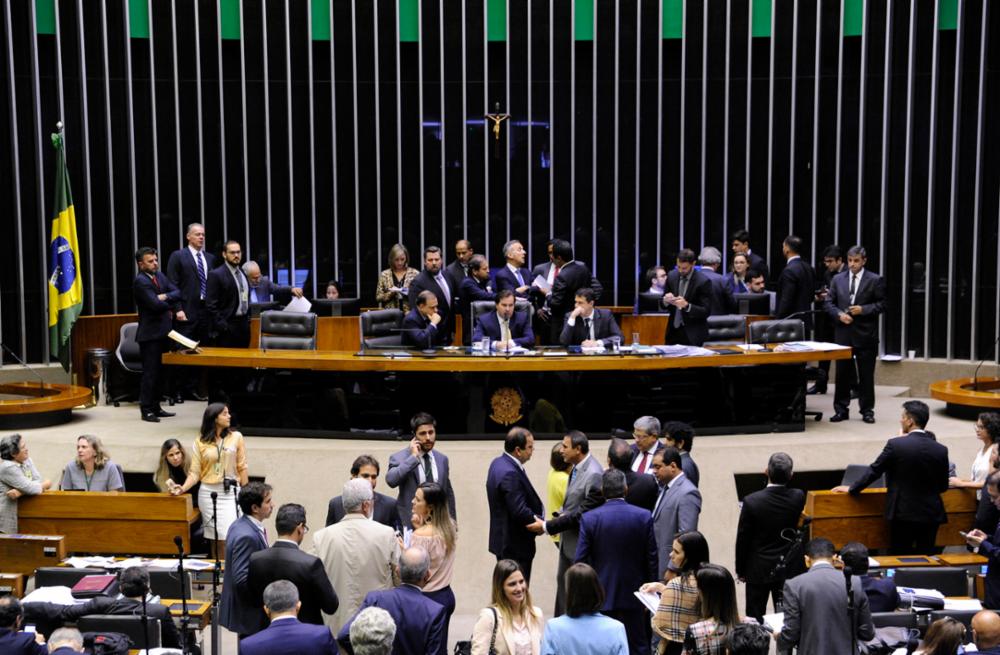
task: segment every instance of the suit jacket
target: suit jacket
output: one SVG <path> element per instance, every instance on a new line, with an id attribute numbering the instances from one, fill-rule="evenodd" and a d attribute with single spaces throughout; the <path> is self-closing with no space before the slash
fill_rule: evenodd
<path id="1" fill-rule="evenodd" d="M 16 632 L 12 631 L 8 628 L 0 628 L 0 652 L 9 655 L 48 655 L 48 649 L 46 645 L 35 643 L 35 633 L 23 632 Z"/>
<path id="2" fill-rule="evenodd" d="M 810 655 L 843 655 L 852 653 L 852 632 L 861 643 L 873 639 L 875 634 L 867 597 L 857 576 L 852 577 L 852 591 L 855 609 L 854 627 L 849 622 L 847 610 L 846 583 L 844 574 L 826 562 L 815 563 L 809 571 L 787 581 L 784 586 L 784 625 L 777 640 L 779 652 L 789 651 L 793 646 L 797 646 L 797 652 Z"/>
<path id="3" fill-rule="evenodd" d="M 678 532 L 696 530 L 703 500 L 698 489 L 684 474 L 679 479 L 675 479 L 673 485 L 662 489 L 659 501 L 653 512 L 652 516 L 658 552 L 658 564 L 656 580 L 662 577 L 669 564 L 673 541 Z"/>
<path id="4" fill-rule="evenodd" d="M 697 487 L 699 486 L 700 478 L 700 470 L 688 451 L 681 451 L 681 460 L 682 470 L 692 483 Z"/>
<path id="5" fill-rule="evenodd" d="M 265 627 L 260 608 L 250 591 L 249 578 L 250 557 L 255 553 L 266 549 L 267 545 L 262 534 L 247 515 L 243 515 L 231 525 L 227 534 L 226 547 L 226 563 L 219 612 L 219 621 L 222 626 L 240 635 L 254 634 Z"/>
<path id="6" fill-rule="evenodd" d="M 983 606 L 990 609 L 1000 609 L 1000 527 L 998 527 L 992 536 L 982 542 L 979 548 L 979 553 L 989 559 L 985 581 L 985 599 L 983 599 Z"/>
<path id="7" fill-rule="evenodd" d="M 866 575 L 860 577 L 863 589 L 868 599 L 871 612 L 894 612 L 900 604 L 900 599 L 897 588 L 892 579 L 886 578 L 879 578 Z"/>
<path id="8" fill-rule="evenodd" d="M 512 339 L 519 346 L 530 349 L 535 346 L 535 337 L 531 325 L 530 317 L 527 313 L 515 311 L 508 323 Z M 478 342 L 485 336 L 489 336 L 494 343 L 499 342 L 501 338 L 501 330 L 498 314 L 494 311 L 482 315 L 476 323 L 472 337 L 472 342 Z"/>
<path id="9" fill-rule="evenodd" d="M 330 631 L 324 626 L 317 626 L 301 622 L 296 619 L 289 618 L 275 621 L 262 631 L 241 641 L 239 647 L 240 655 L 338 655 L 337 646 Z"/>
<path id="10" fill-rule="evenodd" d="M 418 276 L 410 283 L 408 300 L 411 308 L 416 309 L 416 300 L 421 291 L 428 290 L 436 295 L 438 302 L 438 312 L 442 318 L 437 330 L 443 331 L 450 343 L 450 337 L 454 330 L 454 307 L 455 299 L 459 293 L 459 289 L 453 286 L 445 275 L 445 280 L 449 286 L 450 297 L 446 297 L 435 277 L 423 269 Z"/>
<path id="11" fill-rule="evenodd" d="M 561 534 L 559 545 L 560 554 L 572 561 L 576 555 L 580 521 L 584 512 L 590 509 L 593 502 L 585 503 L 586 499 L 596 491 L 601 492 L 601 478 L 603 468 L 592 454 L 582 464 L 576 473 L 571 472 L 569 481 L 560 514 L 559 520 L 547 522 L 548 534 Z M 558 510 L 550 508 L 550 513 Z M 604 497 L 599 496 L 601 504 Z"/>
<path id="12" fill-rule="evenodd" d="M 261 276 L 256 287 L 250 286 L 248 292 L 249 302 L 266 303 L 277 301 L 286 304 L 290 301 L 292 287 L 283 285 L 276 284 L 266 276 Z M 256 300 L 254 300 L 254 293 L 256 293 Z"/>
<path id="13" fill-rule="evenodd" d="M 711 287 L 711 291 L 709 307 L 710 315 L 725 315 L 733 313 L 735 305 L 731 290 L 726 279 L 722 275 L 711 269 L 706 267 L 702 267 L 698 271 L 710 280 Z"/>
<path id="14" fill-rule="evenodd" d="M 710 280 L 698 270 L 693 270 L 690 274 L 685 296 L 690 306 L 683 311 L 683 326 L 677 326 L 675 317 L 679 309 L 673 305 L 663 303 L 663 307 L 670 317 L 669 330 L 683 330 L 692 345 L 702 345 L 708 337 L 707 318 L 710 314 L 710 308 L 712 300 L 712 290 Z M 667 291 L 679 297 L 680 273 L 675 269 L 668 273 L 666 285 Z"/>
<path id="15" fill-rule="evenodd" d="M 633 594 L 643 583 L 657 578 L 658 554 L 650 511 L 629 505 L 623 498 L 612 498 L 601 506 L 584 514 L 581 519 L 579 540 L 575 555 L 575 561 L 590 564 L 596 571 L 607 596 L 602 610 L 625 610 L 642 611 L 643 606 Z M 623 553 L 630 553 L 624 558 Z"/>
<path id="16" fill-rule="evenodd" d="M 390 456 L 389 462 L 386 474 L 386 482 L 392 488 L 399 488 L 396 505 L 400 525 L 411 528 L 412 500 L 420 483 L 418 468 L 423 467 L 422 456 L 418 458 L 413 456 L 407 447 Z M 436 465 L 438 478 L 435 480 L 441 485 L 447 496 L 449 509 L 453 519 L 457 518 L 454 492 L 449 475 L 449 462 L 448 457 L 435 448 L 430 451 Z"/>
<path id="17" fill-rule="evenodd" d="M 524 527 L 534 522 L 536 516 L 544 516 L 543 504 L 524 471 L 509 454 L 504 453 L 493 460 L 489 467 L 486 484 L 487 496 L 490 511 L 489 552 L 500 558 L 514 556 L 529 559 L 535 555 L 535 535 Z"/>
<path id="18" fill-rule="evenodd" d="M 595 308 L 591 316 L 595 340 L 603 342 L 606 347 L 610 346 L 613 336 L 622 339 L 622 333 L 610 311 L 603 309 Z M 567 313 L 560 337 L 560 342 L 564 345 L 580 345 L 584 340 L 589 339 L 589 333 L 582 315 L 576 318 L 573 326 L 569 326 L 568 319 L 569 315 Z"/>
<path id="19" fill-rule="evenodd" d="M 206 308 L 211 318 L 212 330 L 216 335 L 228 332 L 228 324 L 232 321 L 249 321 L 249 310 L 241 317 L 236 316 L 240 304 L 239 291 L 235 280 L 227 263 L 210 271 L 208 275 L 206 297 Z M 242 271 L 238 270 L 238 275 L 242 276 L 249 294 L 249 283 Z"/>
<path id="20" fill-rule="evenodd" d="M 375 491 L 374 498 L 373 520 L 396 530 L 400 529 L 399 516 L 396 506 L 396 499 L 384 494 Z M 341 496 L 336 496 L 329 501 L 325 526 L 329 526 L 340 521 L 346 514 Z"/>
<path id="21" fill-rule="evenodd" d="M 559 274 L 554 280 L 548 303 L 551 313 L 551 318 L 553 325 L 562 326 L 564 322 L 564 317 L 574 309 L 576 291 L 585 287 L 593 288 L 592 283 L 593 277 L 591 271 L 584 263 L 575 260 L 566 264 L 560 269 Z M 599 299 L 599 289 L 594 289 L 596 295 Z"/>
<path id="22" fill-rule="evenodd" d="M 800 257 L 788 261 L 779 278 L 778 301 L 776 313 L 777 318 L 782 319 L 796 312 L 806 312 L 810 310 L 815 297 L 816 285 L 813 268 Z M 812 319 L 811 314 L 806 314 L 801 317 L 807 329 L 812 329 Z"/>
<path id="23" fill-rule="evenodd" d="M 659 492 L 658 485 L 654 476 L 646 474 L 639 474 L 631 470 L 625 471 L 627 488 L 625 500 L 630 504 L 640 507 L 652 512 Z"/>
<path id="24" fill-rule="evenodd" d="M 483 282 L 478 281 L 475 277 L 470 276 L 461 279 L 458 289 L 458 294 L 459 299 L 456 303 L 456 312 L 463 316 L 463 332 L 471 334 L 471 330 L 466 330 L 464 326 L 467 322 L 472 320 L 470 313 L 471 303 L 475 301 L 494 301 L 496 296 L 494 287 L 492 283 L 489 279 Z"/>
<path id="25" fill-rule="evenodd" d="M 752 252 L 748 252 L 746 255 L 748 260 L 749 270 L 754 270 L 764 275 L 765 281 L 769 279 L 769 269 L 763 257 Z"/>
<path id="26" fill-rule="evenodd" d="M 949 467 L 948 448 L 937 442 L 932 434 L 922 430 L 916 430 L 906 435 L 889 439 L 882 452 L 870 466 L 865 474 L 850 487 L 850 494 L 857 494 L 885 473 L 887 490 L 885 509 L 886 519 L 925 523 L 946 523 L 946 514 L 940 494 L 948 489 Z"/>
<path id="27" fill-rule="evenodd" d="M 737 530 L 735 552 L 735 574 L 751 583 L 768 583 L 776 581 L 770 572 L 790 545 L 781 535 L 784 530 L 797 527 L 805 502 L 805 494 L 802 490 L 780 486 L 771 486 L 744 496 Z M 788 565 L 797 567 L 798 561 L 789 560 Z M 792 574 L 802 571 L 792 570 Z"/>
<path id="28" fill-rule="evenodd" d="M 862 314 L 853 317 L 851 325 L 846 325 L 839 320 L 839 314 L 846 312 L 850 304 L 850 271 L 846 270 L 834 276 L 830 283 L 825 309 L 832 318 L 834 326 L 834 336 L 836 343 L 859 348 L 873 348 L 879 343 L 878 318 L 885 308 L 886 286 L 884 278 L 867 270 L 863 274 L 856 290 L 854 304 L 862 306 Z"/>
<path id="29" fill-rule="evenodd" d="M 425 596 L 419 588 L 410 584 L 403 584 L 393 589 L 374 591 L 367 594 L 359 610 L 372 606 L 384 609 L 391 615 L 396 625 L 396 632 L 391 655 L 429 654 L 438 653 L 442 646 L 442 641 L 449 616 L 445 607 Z M 343 650 L 350 655 L 354 652 L 350 644 L 349 629 L 356 615 L 339 631 L 337 640 Z"/>
<path id="30" fill-rule="evenodd" d="M 133 293 L 138 312 L 138 327 L 136 333 L 136 342 L 154 341 L 164 338 L 171 331 L 173 322 L 173 312 L 181 310 L 181 293 L 168 277 L 161 272 L 154 274 L 160 289 L 157 289 L 149 275 L 140 271 L 133 282 Z M 166 294 L 167 298 L 164 302 L 157 297 L 161 294 Z"/>
<path id="31" fill-rule="evenodd" d="M 522 293 L 516 292 L 517 288 L 521 286 L 515 275 L 506 264 L 494 272 L 494 279 L 496 286 L 496 292 L 498 293 L 506 289 L 513 291 L 518 298 L 527 298 L 532 294 L 530 289 Z M 531 285 L 533 278 L 530 272 L 527 268 L 518 268 L 525 285 Z"/>
<path id="32" fill-rule="evenodd" d="M 393 530 L 358 513 L 350 513 L 337 523 L 314 532 L 312 553 L 321 559 L 332 586 L 339 591 L 340 606 L 333 615 L 324 614 L 324 621 L 332 633 L 336 633 L 347 620 L 354 616 L 368 592 L 393 587 L 395 575 L 394 568 L 399 558 L 399 544 Z"/>
<path id="33" fill-rule="evenodd" d="M 439 347 L 447 345 L 451 342 L 450 334 L 445 326 L 444 318 L 435 326 L 414 307 L 405 316 L 402 323 L 402 341 L 405 346 L 423 349 Z"/>
<path id="34" fill-rule="evenodd" d="M 167 262 L 166 273 L 176 287 L 180 290 L 184 312 L 190 324 L 198 324 L 201 310 L 201 298 L 200 283 L 196 261 L 189 248 L 186 246 L 170 254 Z M 216 267 L 216 257 L 203 249 L 202 254 L 205 261 L 206 275 Z"/>
<path id="35" fill-rule="evenodd" d="M 637 460 L 641 459 L 642 455 L 637 445 L 634 442 L 630 444 L 630 448 L 633 454 L 630 467 L 636 465 Z M 647 461 L 645 475 L 652 476 L 651 468 L 652 462 L 652 456 Z M 653 455 L 666 447 L 661 441 L 657 440 Z"/>
<path id="36" fill-rule="evenodd" d="M 460 295 L 459 291 L 465 279 L 471 276 L 457 259 L 446 266 L 444 272 L 445 277 L 454 296 L 457 297 Z"/>
<path id="37" fill-rule="evenodd" d="M 316 557 L 302 551 L 294 544 L 287 541 L 276 541 L 270 548 L 252 554 L 250 559 L 249 578 L 250 593 L 261 614 L 261 620 L 266 623 L 266 616 L 263 611 L 263 592 L 267 585 L 277 580 L 288 580 L 296 585 L 302 605 L 298 615 L 302 622 L 317 625 L 324 625 L 321 611 L 331 615 L 339 608 L 339 600 L 327 576 L 322 562 Z"/>

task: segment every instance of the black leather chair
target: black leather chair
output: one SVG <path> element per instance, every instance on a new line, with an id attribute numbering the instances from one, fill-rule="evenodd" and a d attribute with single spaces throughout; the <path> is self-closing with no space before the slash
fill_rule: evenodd
<path id="1" fill-rule="evenodd" d="M 176 570 L 162 569 L 148 569 L 150 584 L 150 592 L 155 595 L 163 598 L 174 599 L 185 597 L 190 600 L 192 597 L 192 584 L 190 571 L 184 571 L 184 596 L 182 596 L 182 584 L 181 579 Z"/>
<path id="2" fill-rule="evenodd" d="M 958 567 L 905 567 L 897 569 L 893 579 L 897 587 L 910 587 L 926 589 L 934 589 L 940 592 L 945 596 L 969 596 L 969 581 L 966 569 Z"/>
<path id="3" fill-rule="evenodd" d="M 707 318 L 708 338 L 704 345 L 718 345 L 744 343 L 746 338 L 746 317 L 742 315 L 714 315 Z"/>
<path id="4" fill-rule="evenodd" d="M 316 315 L 312 313 L 290 312 L 269 310 L 261 313 L 260 336 L 260 349 L 316 350 Z"/>
<path id="5" fill-rule="evenodd" d="M 667 312 L 661 302 L 664 294 L 653 292 L 643 292 L 638 294 L 637 310 L 638 314 L 666 314 Z"/>
<path id="6" fill-rule="evenodd" d="M 935 610 L 930 613 L 929 618 L 929 623 L 933 623 L 934 621 L 949 617 L 958 621 L 966 627 L 968 637 L 971 637 L 971 622 L 973 617 L 977 614 L 979 610 Z"/>
<path id="7" fill-rule="evenodd" d="M 159 619 L 147 618 L 144 626 L 143 616 L 119 615 L 93 615 L 80 618 L 77 622 L 77 628 L 82 632 L 113 632 L 126 635 L 132 642 L 131 646 L 135 649 L 142 649 L 159 648 L 161 644 L 161 632 Z"/>
<path id="8" fill-rule="evenodd" d="M 479 317 L 492 311 L 495 311 L 496 305 L 494 301 L 483 300 L 481 301 L 473 301 L 470 306 L 469 326 L 473 326 L 468 331 L 470 337 L 474 330 L 474 327 L 478 321 Z M 515 299 L 515 312 L 525 313 L 530 317 L 532 310 L 532 305 L 530 301 L 522 298 Z"/>
<path id="9" fill-rule="evenodd" d="M 402 347 L 402 336 L 399 330 L 401 328 L 404 315 L 402 311 L 397 309 L 381 309 L 361 313 L 359 319 L 360 323 L 361 345 L 363 349 L 393 349 Z"/>
<path id="10" fill-rule="evenodd" d="M 918 620 L 918 616 L 915 612 L 875 612 L 871 613 L 872 621 L 875 628 L 888 627 L 900 627 L 910 629 L 919 629 Z"/>
<path id="11" fill-rule="evenodd" d="M 750 324 L 750 342 L 755 344 L 778 343 L 803 340 L 805 336 L 805 330 L 803 321 L 799 319 L 787 319 L 783 320 L 771 320 L 757 321 Z"/>
<path id="12" fill-rule="evenodd" d="M 94 568 L 48 567 L 40 567 L 34 571 L 35 584 L 35 588 L 55 586 L 61 586 L 72 587 L 81 579 L 89 575 L 102 575 L 107 573 L 104 569 Z"/>
<path id="13" fill-rule="evenodd" d="M 108 400 L 118 407 L 122 401 L 137 400 L 142 370 L 141 354 L 136 339 L 138 322 L 132 322 L 121 325 L 118 345 L 115 351 L 115 362 L 109 372 L 109 379 Z"/>

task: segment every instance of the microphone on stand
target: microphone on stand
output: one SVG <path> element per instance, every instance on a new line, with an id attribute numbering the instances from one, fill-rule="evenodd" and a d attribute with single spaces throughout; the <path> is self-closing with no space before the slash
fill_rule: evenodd
<path id="1" fill-rule="evenodd" d="M 34 376 L 39 380 L 40 385 L 40 389 L 44 389 L 45 383 L 41 375 L 33 368 L 26 363 L 9 347 L 0 340 L 0 348 L 9 353 L 21 366 L 25 368 Z"/>
<path id="2" fill-rule="evenodd" d="M 184 561 L 184 549 L 182 536 L 174 536 L 173 541 L 178 551 L 179 560 L 178 569 L 178 573 L 180 581 L 182 606 L 182 615 L 180 620 L 181 626 L 181 642 L 182 652 L 186 655 L 190 652 L 188 641 L 189 636 L 188 629 L 190 618 L 187 602 L 187 587 L 185 578 Z"/>
<path id="3" fill-rule="evenodd" d="M 211 637 L 212 653 L 221 653 L 221 636 L 218 618 L 219 605 L 220 601 L 219 586 L 221 574 L 221 558 L 225 555 L 218 552 L 218 534 L 217 504 L 218 494 L 215 490 L 210 493 L 213 514 L 212 519 L 216 544 L 215 549 L 215 558 L 212 579 L 212 600 L 211 604 L 212 610 Z"/>
<path id="4" fill-rule="evenodd" d="M 973 391 L 979 391 L 978 374 L 980 369 L 984 363 L 988 358 L 983 358 L 978 364 L 974 372 L 973 379 Z M 993 344 L 994 348 L 1000 343 L 1000 336 Z"/>

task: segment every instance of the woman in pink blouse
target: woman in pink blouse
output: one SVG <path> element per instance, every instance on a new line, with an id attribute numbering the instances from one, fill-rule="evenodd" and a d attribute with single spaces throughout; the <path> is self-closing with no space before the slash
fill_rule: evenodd
<path id="1" fill-rule="evenodd" d="M 428 554 L 430 559 L 430 577 L 423 589 L 424 595 L 444 606 L 447 612 L 444 634 L 441 641 L 440 655 L 447 655 L 447 627 L 456 604 L 450 584 L 452 578 L 456 551 L 457 531 L 455 524 L 450 515 L 446 495 L 440 484 L 433 482 L 426 482 L 419 485 L 412 501 L 412 516 L 411 520 L 414 530 L 411 537 L 410 546 L 423 548 Z"/>

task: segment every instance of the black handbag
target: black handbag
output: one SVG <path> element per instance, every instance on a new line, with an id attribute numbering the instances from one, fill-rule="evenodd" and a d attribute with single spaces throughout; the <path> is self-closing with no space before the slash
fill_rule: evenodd
<path id="1" fill-rule="evenodd" d="M 493 607 L 490 608 L 494 616 L 494 621 L 489 650 L 489 655 L 496 655 L 495 643 L 498 627 L 498 615 L 496 609 Z M 463 641 L 458 641 L 455 646 L 454 655 L 471 655 L 471 640 L 467 640 Z"/>

